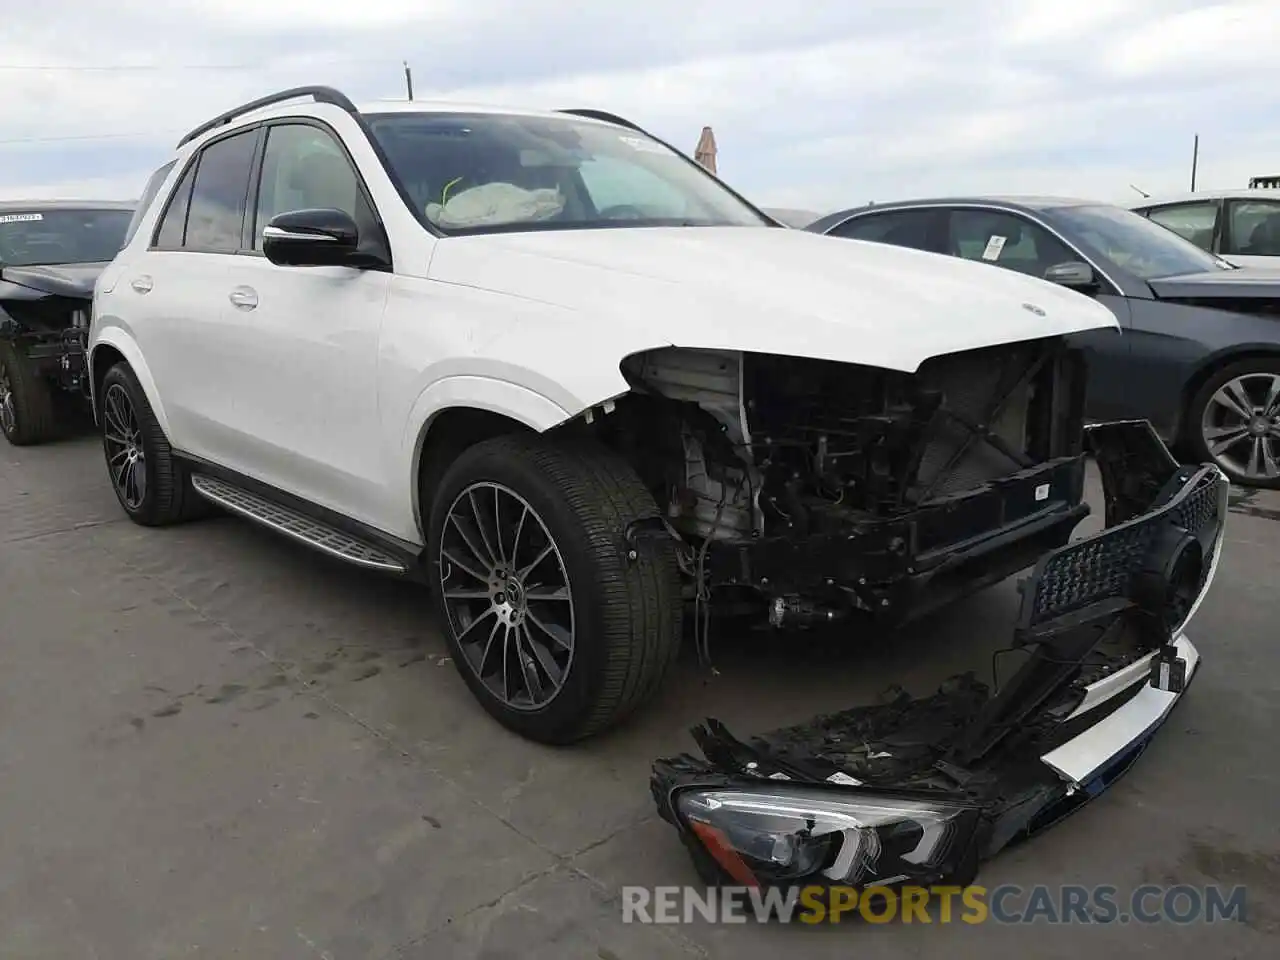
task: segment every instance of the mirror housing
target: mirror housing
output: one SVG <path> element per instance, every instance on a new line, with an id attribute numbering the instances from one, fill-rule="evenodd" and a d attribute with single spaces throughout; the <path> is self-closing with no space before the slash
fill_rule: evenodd
<path id="1" fill-rule="evenodd" d="M 353 218 L 345 212 L 337 209 L 304 209 L 282 213 L 271 219 L 262 231 L 262 251 L 272 263 L 283 266 L 358 266 L 359 229 Z"/>
<path id="2" fill-rule="evenodd" d="M 1044 279 L 1074 290 L 1084 291 L 1097 289 L 1099 284 L 1093 268 L 1087 263 L 1075 261 L 1071 261 L 1050 266 L 1044 273 Z"/>

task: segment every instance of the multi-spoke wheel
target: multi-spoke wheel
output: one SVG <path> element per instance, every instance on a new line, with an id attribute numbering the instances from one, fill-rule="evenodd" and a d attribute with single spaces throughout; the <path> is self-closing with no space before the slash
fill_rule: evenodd
<path id="1" fill-rule="evenodd" d="M 15 445 L 27 445 L 39 443 L 54 437 L 57 431 L 50 384 L 32 366 L 25 356 L 13 344 L 0 341 L 0 430 L 8 441 Z"/>
<path id="2" fill-rule="evenodd" d="M 123 362 L 106 371 L 97 394 L 98 417 L 110 481 L 121 506 L 134 521 L 143 525 L 158 526 L 193 518 L 211 511 L 211 506 L 194 492 L 187 474 L 176 458 L 133 371 Z"/>
<path id="3" fill-rule="evenodd" d="M 117 496 L 128 511 L 135 512 L 143 506 L 147 491 L 147 462 L 141 432 L 131 398 L 121 383 L 112 383 L 103 395 L 102 433 L 109 474 Z"/>
<path id="4" fill-rule="evenodd" d="M 440 541 L 440 588 L 450 628 L 462 650 L 467 665 L 499 701 L 513 710 L 535 709 L 549 702 L 560 690 L 573 658 L 574 634 L 573 598 L 565 563 L 543 520 L 522 496 L 502 484 L 484 481 L 470 484 L 453 500 Z"/>
<path id="5" fill-rule="evenodd" d="M 1191 407 L 1191 426 L 1195 428 L 1197 453 L 1217 464 L 1231 480 L 1241 485 L 1273 488 L 1280 487 L 1280 362 L 1272 360 L 1251 360 L 1232 365 L 1211 378 L 1198 393 Z"/>
<path id="6" fill-rule="evenodd" d="M 452 464 L 430 497 L 429 554 L 437 570 L 434 585 L 451 652 L 463 679 L 488 711 L 504 724 L 531 739 L 558 744 L 586 737 L 620 721 L 653 693 L 672 664 L 680 636 L 680 593 L 671 543 L 651 537 L 626 538 L 634 522 L 659 515 L 653 499 L 628 465 L 601 448 L 562 447 L 533 436 L 508 436 L 470 447 Z"/>

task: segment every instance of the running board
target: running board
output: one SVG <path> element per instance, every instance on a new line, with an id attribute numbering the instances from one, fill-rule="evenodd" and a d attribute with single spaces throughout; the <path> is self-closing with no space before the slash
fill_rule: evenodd
<path id="1" fill-rule="evenodd" d="M 389 553 L 327 525 L 224 481 L 196 472 L 191 477 L 192 486 L 198 494 L 228 511 L 238 514 L 303 543 L 321 552 L 357 566 L 398 574 L 407 574 L 407 565 Z"/>

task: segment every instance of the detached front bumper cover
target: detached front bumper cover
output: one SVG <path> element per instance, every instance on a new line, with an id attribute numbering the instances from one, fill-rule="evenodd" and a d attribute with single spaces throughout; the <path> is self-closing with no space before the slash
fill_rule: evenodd
<path id="1" fill-rule="evenodd" d="M 702 877 L 709 883 L 772 887 L 847 885 L 858 887 L 971 882 L 981 860 L 1057 821 L 1106 788 L 1132 763 L 1186 689 L 1199 664 L 1199 654 L 1184 631 L 1213 581 L 1221 550 L 1229 486 L 1214 465 L 1180 467 L 1145 420 L 1090 426 L 1086 435 L 1103 477 L 1108 529 L 1045 554 L 1022 586 L 1022 609 L 1011 649 L 1022 651 L 1023 666 L 994 693 L 970 674 L 951 679 L 934 696 L 914 700 L 902 692 L 883 703 L 816 718 L 809 723 L 740 741 L 715 719 L 692 731 L 704 756 L 683 755 L 655 762 L 650 783 L 659 813 L 677 829 Z"/>

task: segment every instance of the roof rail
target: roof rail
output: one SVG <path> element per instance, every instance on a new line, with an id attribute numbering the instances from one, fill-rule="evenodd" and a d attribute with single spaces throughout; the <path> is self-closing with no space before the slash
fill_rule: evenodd
<path id="1" fill-rule="evenodd" d="M 614 114 L 604 111 L 588 108 L 560 109 L 556 112 L 584 117 L 618 125 L 638 132 L 645 133 L 643 129 L 633 122 Z"/>
<path id="2" fill-rule="evenodd" d="M 358 113 L 357 106 L 345 95 L 332 87 L 315 85 L 292 88 L 250 101 L 223 113 L 194 129 L 181 139 L 178 144 L 179 148 L 202 135 L 220 126 L 225 125 L 242 116 L 255 110 L 302 97 L 312 97 L 315 102 L 335 105 L 352 114 Z"/>

